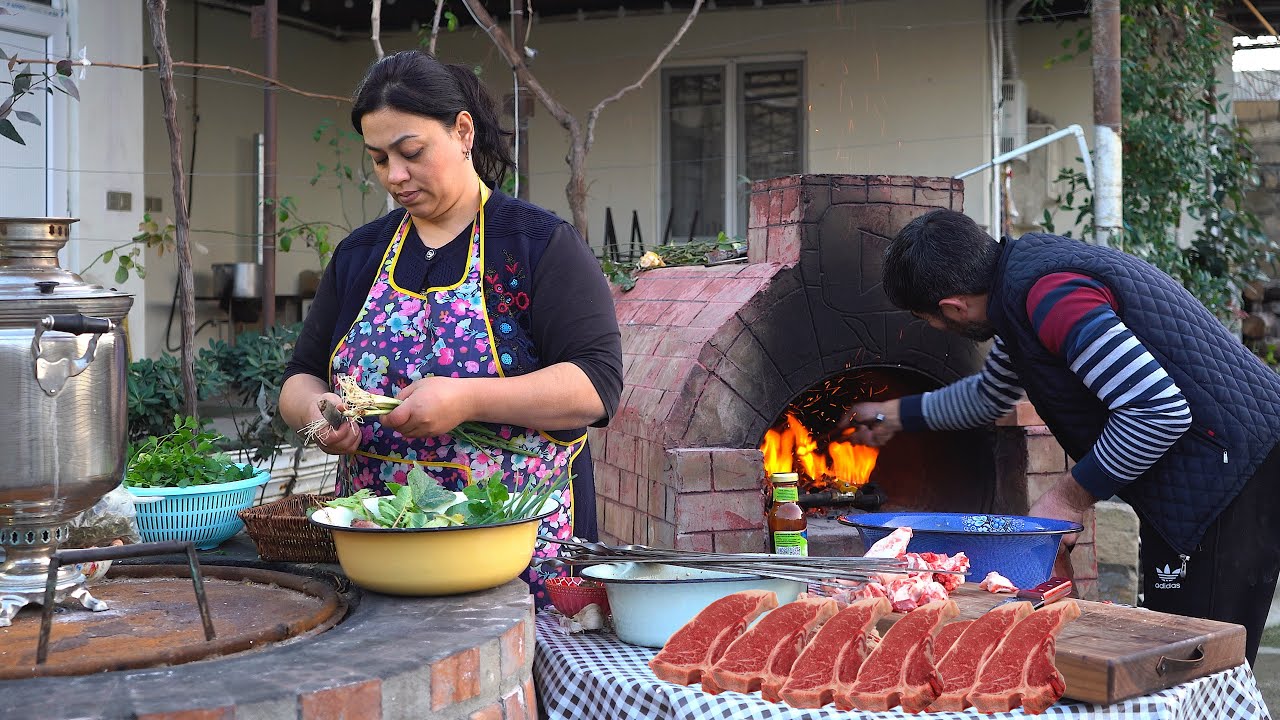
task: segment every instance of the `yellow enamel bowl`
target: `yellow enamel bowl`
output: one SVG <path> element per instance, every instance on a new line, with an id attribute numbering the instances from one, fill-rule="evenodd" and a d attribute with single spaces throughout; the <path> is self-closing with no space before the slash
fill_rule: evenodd
<path id="1" fill-rule="evenodd" d="M 363 589 L 386 594 L 408 596 L 445 596 L 485 590 L 502 585 L 518 577 L 528 567 L 533 554 L 540 521 L 558 510 L 560 506 L 549 502 L 536 517 L 492 525 L 410 529 L 361 528 L 344 527 L 334 522 L 324 509 L 312 514 L 310 522 L 332 531 L 338 561 L 347 578 Z"/>

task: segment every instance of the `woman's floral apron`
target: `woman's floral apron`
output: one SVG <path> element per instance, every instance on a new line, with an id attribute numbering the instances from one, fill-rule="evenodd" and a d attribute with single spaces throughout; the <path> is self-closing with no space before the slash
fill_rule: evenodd
<path id="1" fill-rule="evenodd" d="M 400 253 L 420 249 L 404 247 L 411 221 L 407 214 L 395 232 L 361 312 L 331 357 L 331 381 L 344 374 L 353 376 L 367 391 L 393 397 L 411 383 L 426 376 L 499 377 L 506 375 L 494 356 L 495 341 L 486 309 L 482 279 L 484 251 L 484 204 L 490 192 L 481 184 L 481 207 L 472 230 L 466 272 L 458 284 L 415 293 L 395 285 L 394 272 Z M 562 443 L 537 430 L 506 425 L 492 427 L 498 435 L 537 454 L 535 458 L 495 448 L 475 447 L 448 434 L 412 440 L 370 418 L 361 427 L 360 449 L 353 455 L 344 457 L 339 470 L 338 493 L 345 496 L 365 487 L 384 495 L 388 481 L 406 485 L 408 470 L 419 464 L 448 489 L 459 490 L 469 482 L 481 482 L 497 472 L 509 489 L 551 483 L 566 473 L 586 438 Z M 538 533 L 564 539 L 573 537 L 572 489 L 568 484 L 559 494 L 561 510 L 543 521 Z M 544 579 L 560 573 L 529 569 L 525 575 L 540 606 L 545 602 Z M 555 556 L 559 546 L 540 543 L 535 556 Z"/>

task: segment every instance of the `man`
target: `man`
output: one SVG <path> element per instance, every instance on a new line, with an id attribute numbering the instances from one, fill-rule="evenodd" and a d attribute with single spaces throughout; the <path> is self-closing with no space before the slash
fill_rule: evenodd
<path id="1" fill-rule="evenodd" d="M 963 213 L 939 209 L 911 221 L 893 241 L 884 256 L 883 283 L 890 300 L 933 326 L 978 341 L 995 340 L 981 372 L 937 391 L 886 402 L 854 404 L 842 420 L 842 426 L 863 425 L 851 439 L 879 446 L 900 430 L 952 430 L 987 425 L 1006 413 L 1024 393 L 1076 464 L 1033 503 L 1029 514 L 1078 522 L 1094 502 L 1118 495 L 1132 505 L 1141 519 L 1141 563 L 1145 606 L 1160 611 L 1238 623 L 1247 627 L 1247 658 L 1254 662 L 1280 566 L 1280 374 L 1268 368 L 1171 277 L 1130 255 L 1063 237 L 1035 233 L 999 244 Z"/>

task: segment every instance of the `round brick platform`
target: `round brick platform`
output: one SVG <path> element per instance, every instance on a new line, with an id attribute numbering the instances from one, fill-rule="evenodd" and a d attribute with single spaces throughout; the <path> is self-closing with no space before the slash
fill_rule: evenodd
<path id="1" fill-rule="evenodd" d="M 0 716 L 30 718 L 139 718 L 143 720 L 231 720 L 433 718 L 444 720 L 490 720 L 537 717 L 532 676 L 534 606 L 526 584 L 517 579 L 501 587 L 471 595 L 437 598 L 402 598 L 346 589 L 352 610 L 343 622 L 323 635 L 239 655 L 171 667 L 106 673 L 77 677 L 43 678 L 0 682 Z M 256 562 L 252 544 L 239 537 L 221 548 L 222 555 L 201 554 L 202 564 L 243 564 L 324 576 L 333 574 L 334 566 L 267 564 Z"/>

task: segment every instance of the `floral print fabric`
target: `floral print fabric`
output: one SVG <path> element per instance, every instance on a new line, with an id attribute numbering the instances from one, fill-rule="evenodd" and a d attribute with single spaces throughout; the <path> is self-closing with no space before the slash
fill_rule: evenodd
<path id="1" fill-rule="evenodd" d="M 487 313 L 483 272 L 483 205 L 471 232 L 467 272 L 458 284 L 444 288 L 430 288 L 420 295 L 396 286 L 393 273 L 400 253 L 415 250 L 405 243 L 410 220 L 407 215 L 395 233 L 361 312 L 331 357 L 331 378 L 349 374 L 367 391 L 392 397 L 415 381 L 427 376 L 488 377 L 521 374 L 538 368 L 499 361 L 495 348 L 530 345 L 527 330 L 509 315 L 491 320 Z M 553 483 L 565 474 L 586 440 L 560 443 L 535 430 L 507 425 L 490 426 L 499 436 L 535 455 L 530 457 L 510 451 L 472 445 L 448 434 L 425 438 L 406 438 L 372 418 L 362 424 L 360 449 L 340 464 L 338 493 L 345 495 L 366 487 L 385 495 L 387 482 L 406 484 L 408 471 L 417 463 L 451 491 L 497 474 L 510 489 Z M 538 533 L 562 539 L 572 538 L 572 492 L 568 486 L 558 494 L 562 509 L 543 521 Z M 546 601 L 542 581 L 554 574 L 530 570 L 525 575 L 540 606 Z M 540 543 L 535 556 L 555 556 L 559 546 Z M 514 294 L 510 301 L 504 296 L 497 303 L 518 310 Z"/>

